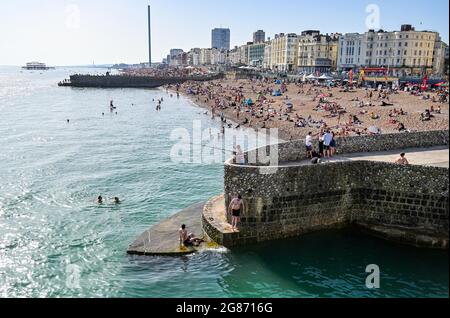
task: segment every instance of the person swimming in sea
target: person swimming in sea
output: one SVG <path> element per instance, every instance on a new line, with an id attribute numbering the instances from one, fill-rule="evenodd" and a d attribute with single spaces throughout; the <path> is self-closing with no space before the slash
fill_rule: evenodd
<path id="1" fill-rule="evenodd" d="M 121 204 L 122 203 L 120 199 L 117 197 L 114 198 L 114 203 L 117 204 Z"/>
<path id="2" fill-rule="evenodd" d="M 104 202 L 103 201 L 103 197 L 101 196 L 100 195 L 97 199 L 97 203 L 99 204 L 103 204 Z"/>

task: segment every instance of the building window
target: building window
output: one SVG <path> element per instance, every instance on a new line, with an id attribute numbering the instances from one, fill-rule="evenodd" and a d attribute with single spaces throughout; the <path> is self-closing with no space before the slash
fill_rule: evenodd
<path id="1" fill-rule="evenodd" d="M 408 45 L 408 42 L 405 42 L 405 47 L 409 46 Z"/>

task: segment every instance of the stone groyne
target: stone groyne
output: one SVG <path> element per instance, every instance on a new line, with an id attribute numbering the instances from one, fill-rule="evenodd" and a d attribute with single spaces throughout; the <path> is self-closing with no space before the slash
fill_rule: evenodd
<path id="1" fill-rule="evenodd" d="M 239 194 L 243 196 L 246 208 L 243 212 L 239 233 L 222 233 L 207 216 L 212 205 L 206 203 L 203 220 L 203 227 L 206 233 L 220 244 L 229 247 L 297 236 L 322 229 L 356 225 L 377 236 L 421 247 L 448 248 L 449 177 L 447 168 L 420 166 L 401 166 L 391 163 L 364 161 L 354 161 L 330 163 L 315 165 L 305 164 L 304 142 L 296 141 L 278 145 L 279 165 L 275 167 L 257 162 L 251 165 L 242 166 L 236 165 L 229 161 L 225 164 L 225 206 L 228 206 L 233 195 Z M 411 148 L 426 148 L 434 146 L 448 146 L 449 136 L 447 131 L 435 131 L 403 134 L 342 138 L 336 141 L 341 154 L 393 150 Z M 251 151 L 245 155 L 251 159 L 257 151 Z M 264 152 L 271 147 L 264 147 Z"/>
<path id="2" fill-rule="evenodd" d="M 187 81 L 208 81 L 218 79 L 223 77 L 223 74 L 216 74 L 218 75 L 204 76 L 169 77 L 132 76 L 126 75 L 74 75 L 70 76 L 70 80 L 63 81 L 58 84 L 60 86 L 64 86 L 84 88 L 157 88 L 166 85 L 172 85 L 181 84 Z"/>

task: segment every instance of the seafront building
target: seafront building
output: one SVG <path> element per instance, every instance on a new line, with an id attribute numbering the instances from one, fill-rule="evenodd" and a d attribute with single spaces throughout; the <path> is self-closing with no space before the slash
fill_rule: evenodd
<path id="1" fill-rule="evenodd" d="M 443 74 L 445 71 L 445 50 L 447 46 L 441 39 L 437 32 L 429 31 L 416 31 L 414 27 L 410 25 L 402 25 L 400 31 L 395 31 L 389 32 L 382 30 L 375 32 L 375 30 L 370 30 L 364 34 L 351 33 L 341 36 L 339 40 L 338 59 L 337 71 L 343 71 L 351 69 L 355 69 L 380 67 L 388 69 L 389 74 L 395 76 L 422 76 L 425 74 Z"/>
<path id="2" fill-rule="evenodd" d="M 223 49 L 217 49 L 213 48 L 212 50 L 211 48 L 211 65 L 222 65 L 226 64 L 227 61 L 228 51 Z"/>
<path id="3" fill-rule="evenodd" d="M 363 66 L 365 62 L 366 51 L 365 38 L 363 34 L 355 33 L 350 33 L 339 36 L 339 42 L 338 50 L 337 65 L 338 71 L 343 71 L 356 70 Z"/>
<path id="4" fill-rule="evenodd" d="M 253 38 L 253 43 L 256 44 L 265 43 L 266 35 L 264 31 L 263 30 L 259 30 L 255 32 L 254 31 Z"/>
<path id="5" fill-rule="evenodd" d="M 241 64 L 241 51 L 239 47 L 235 47 L 235 48 L 230 51 L 229 51 L 228 55 L 227 64 L 231 65 L 232 66 L 240 66 Z"/>
<path id="6" fill-rule="evenodd" d="M 199 48 L 192 48 L 188 53 L 187 64 L 191 66 L 200 66 L 201 64 L 201 49 Z"/>
<path id="7" fill-rule="evenodd" d="M 323 35 L 319 33 L 321 31 L 309 30 L 307 31 L 303 31 L 298 38 L 298 64 L 297 62 L 298 72 L 312 74 L 320 73 L 329 73 L 337 68 L 337 58 L 339 38 L 340 34 Z"/>
<path id="8" fill-rule="evenodd" d="M 442 40 L 440 36 L 438 36 L 438 38 L 436 42 L 435 43 L 433 61 L 433 74 L 439 75 L 443 75 L 446 74 L 447 70 L 446 65 L 446 59 L 448 60 L 448 54 L 447 56 L 446 58 L 446 53 L 447 55 L 448 53 L 448 45 L 444 42 Z"/>
<path id="9" fill-rule="evenodd" d="M 274 38 L 265 41 L 265 31 L 259 30 L 253 34 L 253 41 L 229 50 L 230 29 L 213 29 L 212 48 L 195 48 L 186 53 L 179 49 L 172 49 L 167 58 L 167 63 L 172 66 L 198 66 L 225 65 L 234 67 L 247 66 L 257 67 L 276 72 L 283 72 L 317 74 L 348 71 L 352 70 L 356 74 L 363 70 L 368 71 L 375 70 L 396 77 L 432 75 L 441 76 L 448 73 L 448 45 L 444 43 L 438 33 L 433 31 L 416 31 L 412 25 L 402 25 L 400 31 L 369 30 L 367 33 L 323 34 L 316 30 L 307 30 L 300 33 L 276 34 Z"/>
<path id="10" fill-rule="evenodd" d="M 266 70 L 271 68 L 271 63 L 272 45 L 270 39 L 266 42 L 264 53 L 263 68 L 266 69 Z"/>
<path id="11" fill-rule="evenodd" d="M 203 65 L 211 65 L 211 57 L 212 49 L 207 48 L 204 48 L 200 49 L 200 64 Z"/>
<path id="12" fill-rule="evenodd" d="M 270 63 L 268 68 L 275 71 L 282 72 L 289 72 L 297 70 L 298 56 L 298 35 L 294 33 L 285 34 L 281 33 L 276 35 L 270 43 L 271 47 L 270 54 Z"/>
<path id="13" fill-rule="evenodd" d="M 257 43 L 252 43 L 248 45 L 248 65 L 253 66 L 262 66 L 264 61 L 265 51 L 266 44 L 264 42 L 262 42 Z"/>
<path id="14" fill-rule="evenodd" d="M 220 28 L 216 28 L 212 30 L 212 43 L 211 48 L 230 50 L 230 29 Z"/>

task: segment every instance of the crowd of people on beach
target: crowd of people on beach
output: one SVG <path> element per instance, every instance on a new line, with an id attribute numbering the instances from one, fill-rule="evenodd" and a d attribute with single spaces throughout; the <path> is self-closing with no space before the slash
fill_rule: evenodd
<path id="1" fill-rule="evenodd" d="M 190 76 L 194 75 L 197 76 L 204 76 L 212 74 L 205 68 L 199 67 L 193 68 L 166 68 L 162 69 L 152 68 L 131 68 L 122 70 L 120 74 L 130 76 L 159 77 L 174 77 L 174 78 Z"/>
<path id="2" fill-rule="evenodd" d="M 441 114 L 444 101 L 448 99 L 448 90 L 444 90 L 428 93 L 431 97 L 425 101 L 429 110 L 417 115 L 416 119 L 412 118 L 414 112 L 403 110 L 407 107 L 411 108 L 411 97 L 414 104 L 424 103 L 423 94 L 403 91 L 389 87 L 365 88 L 343 85 L 336 87 L 327 86 L 317 83 L 303 83 L 298 81 L 284 80 L 276 80 L 269 78 L 256 78 L 243 80 L 217 80 L 205 82 L 186 82 L 177 89 L 199 104 L 210 108 L 213 117 L 217 114 L 228 117 L 238 123 L 238 127 L 245 126 L 257 129 L 274 128 L 279 128 L 284 134 L 285 139 L 299 139 L 303 137 L 311 130 L 318 132 L 329 129 L 337 136 L 370 135 L 391 132 L 403 132 L 414 131 L 422 129 L 419 122 L 432 121 L 435 114 Z M 436 105 L 429 107 L 429 103 L 438 103 Z"/>

